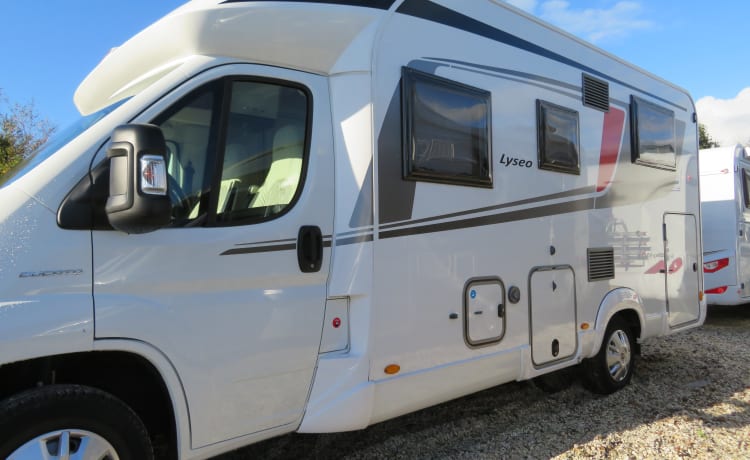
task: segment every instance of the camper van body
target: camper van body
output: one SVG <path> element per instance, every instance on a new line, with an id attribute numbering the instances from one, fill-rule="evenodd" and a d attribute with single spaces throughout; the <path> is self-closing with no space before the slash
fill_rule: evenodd
<path id="1" fill-rule="evenodd" d="M 65 388 L 49 404 L 79 396 L 93 406 L 90 387 L 117 397 L 180 458 L 204 458 L 283 433 L 350 431 L 505 382 L 535 378 L 605 356 L 601 343 L 620 347 L 608 372 L 627 371 L 638 345 L 619 334 L 627 330 L 634 342 L 699 326 L 706 316 L 700 274 L 701 252 L 695 109 L 688 93 L 500 2 L 451 0 L 287 1 L 194 0 L 170 14 L 110 53 L 79 87 L 74 100 L 85 117 L 67 141 L 33 157 L 0 188 L 0 399 L 24 402 L 51 388 Z M 172 197 L 172 224 L 120 228 L 114 213 L 132 175 L 119 175 L 130 145 L 112 132 L 125 123 L 139 136 L 158 124 L 166 148 L 135 152 L 138 187 L 137 199 L 167 191 Z M 268 178 L 284 167 L 291 190 L 267 191 Z M 275 163 L 291 143 L 305 153 L 290 161 Z M 169 186 L 158 184 L 159 167 L 170 170 Z M 235 164 L 235 145 L 247 161 Z"/>
<path id="2" fill-rule="evenodd" d="M 750 184 L 750 160 L 747 149 L 741 145 L 700 150 L 699 159 L 703 238 L 704 244 L 704 283 L 707 303 L 719 305 L 736 305 L 746 303 L 750 301 L 750 223 L 750 196 L 747 189 Z"/>

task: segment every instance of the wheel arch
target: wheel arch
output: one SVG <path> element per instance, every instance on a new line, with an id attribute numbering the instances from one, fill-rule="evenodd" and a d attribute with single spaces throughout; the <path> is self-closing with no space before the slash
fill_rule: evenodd
<path id="1" fill-rule="evenodd" d="M 598 352 L 602 344 L 607 327 L 614 317 L 622 317 L 631 328 L 637 340 L 641 338 L 645 325 L 645 318 L 644 309 L 640 297 L 635 291 L 629 288 L 618 288 L 607 293 L 600 304 L 596 318 L 594 339 L 591 348 L 587 354 L 587 357 L 595 356 Z M 640 352 L 638 341 L 634 344 L 634 349 L 636 353 Z"/>
<path id="2" fill-rule="evenodd" d="M 78 352 L 47 356 L 11 363 L 0 366 L 0 400 L 19 392 L 41 386 L 55 384 L 77 384 L 99 389 L 115 396 L 133 409 L 145 424 L 151 436 L 154 447 L 164 458 L 174 459 L 182 457 L 190 442 L 179 433 L 189 433 L 189 421 L 185 396 L 178 376 L 170 362 L 160 353 L 144 343 L 125 340 L 103 340 L 94 342 L 94 351 Z"/>

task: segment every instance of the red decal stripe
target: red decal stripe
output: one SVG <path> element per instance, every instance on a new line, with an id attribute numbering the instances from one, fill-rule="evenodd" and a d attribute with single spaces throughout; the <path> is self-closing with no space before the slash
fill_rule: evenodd
<path id="1" fill-rule="evenodd" d="M 651 274 L 664 273 L 666 268 L 666 263 L 662 260 L 660 260 L 653 266 L 644 273 L 647 274 Z"/>
<path id="2" fill-rule="evenodd" d="M 597 184 L 597 192 L 605 190 L 612 181 L 620 149 L 620 144 L 624 127 L 625 112 L 621 110 L 610 107 L 609 112 L 605 113 L 604 117 L 602 143 L 600 156 L 599 173 Z"/>

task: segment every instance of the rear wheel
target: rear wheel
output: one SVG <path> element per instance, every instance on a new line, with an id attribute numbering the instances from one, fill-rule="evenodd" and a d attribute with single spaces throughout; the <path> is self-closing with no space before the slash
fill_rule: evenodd
<path id="1" fill-rule="evenodd" d="M 604 394 L 610 394 L 628 385 L 632 378 L 635 366 L 635 357 L 634 348 L 636 344 L 632 329 L 621 317 L 612 319 L 606 330 L 603 343 L 597 355 L 584 361 L 582 365 L 582 374 L 584 386 L 595 393 Z"/>
<path id="2" fill-rule="evenodd" d="M 52 385 L 27 391 L 0 402 L 0 457 L 12 460 L 42 459 L 101 460 L 152 460 L 153 455 L 147 431 L 138 416 L 123 402 L 109 394 L 93 388 L 76 385 Z"/>

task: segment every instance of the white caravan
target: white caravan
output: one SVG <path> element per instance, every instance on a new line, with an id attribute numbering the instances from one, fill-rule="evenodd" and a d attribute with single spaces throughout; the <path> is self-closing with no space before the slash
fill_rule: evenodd
<path id="1" fill-rule="evenodd" d="M 708 304 L 725 305 L 736 305 L 750 302 L 750 220 L 750 151 L 741 145 L 734 146 L 700 150 L 699 159 L 702 220 L 705 294 Z"/>
<path id="2" fill-rule="evenodd" d="M 639 341 L 699 326 L 707 312 L 702 298 L 700 220 L 695 107 L 688 93 L 496 0 L 338 0 L 280 1 L 196 0 L 176 10 L 109 54 L 80 85 L 74 100 L 85 118 L 3 180 L 0 204 L 0 456 L 23 457 L 41 445 L 77 451 L 93 445 L 122 459 L 149 459 L 151 449 L 168 458 L 204 458 L 283 433 L 354 430 L 447 400 L 510 381 L 538 378 L 579 364 L 586 386 L 606 394 L 630 382 Z"/>

